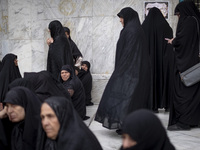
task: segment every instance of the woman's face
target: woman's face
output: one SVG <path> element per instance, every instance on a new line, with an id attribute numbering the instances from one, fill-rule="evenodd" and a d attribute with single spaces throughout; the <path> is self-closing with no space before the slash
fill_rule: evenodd
<path id="1" fill-rule="evenodd" d="M 19 122 L 23 120 L 24 120 L 25 116 L 25 111 L 23 107 L 22 106 L 9 103 L 6 103 L 7 110 L 7 114 L 9 118 L 10 121 L 13 122 Z"/>
<path id="2" fill-rule="evenodd" d="M 18 66 L 18 60 L 16 58 L 14 61 L 15 66 Z"/>
<path id="3" fill-rule="evenodd" d="M 42 125 L 43 128 L 46 133 L 47 137 L 53 140 L 55 140 L 57 138 L 60 128 L 60 124 L 58 119 L 55 113 L 51 107 L 46 103 L 43 103 L 41 109 L 41 113 L 40 113 Z"/>
<path id="4" fill-rule="evenodd" d="M 132 139 L 128 134 L 123 134 L 122 136 L 123 140 L 123 144 L 122 145 L 124 149 L 129 148 L 136 145 L 138 143 Z"/>
<path id="5" fill-rule="evenodd" d="M 81 68 L 87 72 L 88 68 L 86 64 L 82 64 L 81 67 Z"/>
<path id="6" fill-rule="evenodd" d="M 67 81 L 70 77 L 70 73 L 68 71 L 64 70 L 62 70 L 61 73 L 61 77 L 63 81 Z"/>
<path id="7" fill-rule="evenodd" d="M 123 27 L 124 27 L 124 19 L 120 17 L 120 21 Z"/>

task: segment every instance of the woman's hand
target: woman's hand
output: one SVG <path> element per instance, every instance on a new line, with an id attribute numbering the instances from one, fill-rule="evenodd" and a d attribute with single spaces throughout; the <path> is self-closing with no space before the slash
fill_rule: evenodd
<path id="1" fill-rule="evenodd" d="M 46 42 L 47 42 L 47 43 L 49 46 L 52 42 L 53 44 L 53 38 L 48 38 Z"/>
<path id="2" fill-rule="evenodd" d="M 168 43 L 171 44 L 172 44 L 172 42 L 174 39 L 175 38 L 169 39 L 170 38 L 165 38 L 165 41 L 166 39 Z"/>

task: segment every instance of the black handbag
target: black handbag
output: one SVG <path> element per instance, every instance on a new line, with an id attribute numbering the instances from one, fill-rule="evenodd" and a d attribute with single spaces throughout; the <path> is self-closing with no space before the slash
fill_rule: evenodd
<path id="1" fill-rule="evenodd" d="M 185 71 L 181 73 L 180 74 L 181 79 L 184 84 L 184 85 L 188 87 L 193 85 L 199 82 L 200 80 L 200 61 L 199 63 L 193 66 Z M 198 20 L 194 17 L 197 22 L 198 38 L 200 37 L 199 34 L 199 25 Z M 200 56 L 200 40 L 199 42 L 199 58 Z"/>

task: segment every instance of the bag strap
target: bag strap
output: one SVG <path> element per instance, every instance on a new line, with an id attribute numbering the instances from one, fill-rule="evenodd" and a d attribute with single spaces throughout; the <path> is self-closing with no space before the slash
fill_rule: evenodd
<path id="1" fill-rule="evenodd" d="M 199 29 L 199 25 L 198 21 L 196 17 L 192 16 L 196 21 L 197 23 L 197 28 L 199 41 L 199 59 L 200 57 L 200 42 Z"/>

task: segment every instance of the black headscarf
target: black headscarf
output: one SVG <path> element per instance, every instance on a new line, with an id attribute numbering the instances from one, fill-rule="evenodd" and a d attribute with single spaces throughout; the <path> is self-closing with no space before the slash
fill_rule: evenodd
<path id="1" fill-rule="evenodd" d="M 148 108 L 149 106 L 151 76 L 149 62 L 150 61 L 149 56 L 147 52 L 147 46 L 145 36 L 143 30 L 141 26 L 137 12 L 128 7 L 121 10 L 117 15 L 124 18 L 124 27 L 121 32 L 117 45 L 114 71 L 105 89 L 98 108 L 95 120 L 103 124 L 103 126 L 107 128 L 112 129 L 120 128 L 122 122 L 124 117 L 129 113 L 137 109 L 142 108 Z"/>
<path id="2" fill-rule="evenodd" d="M 157 116 L 156 116 L 151 112 L 147 110 L 143 109 L 142 109 L 134 112 L 127 116 L 123 122 L 122 131 L 124 134 L 128 134 L 133 140 L 137 142 L 137 144 L 136 145 L 132 147 L 127 149 L 128 150 L 175 150 L 174 146 L 171 144 L 164 128 Z M 123 150 L 127 150 L 122 148 L 121 148 Z"/>
<path id="3" fill-rule="evenodd" d="M 174 95 L 173 102 L 170 109 L 170 114 L 169 125 L 178 124 L 183 124 L 188 126 L 191 125 L 198 125 L 200 120 L 199 115 L 200 117 L 200 103 L 199 99 L 200 95 L 200 82 L 192 86 L 187 87 L 183 84 L 180 77 L 180 73 L 181 73 L 199 62 L 199 39 L 197 29 L 197 20 L 199 23 L 199 29 L 200 27 L 200 16 L 198 10 L 193 2 L 184 1 L 178 4 L 175 9 L 175 13 L 179 12 L 180 16 L 177 27 L 176 36 L 172 43 L 175 49 L 175 60 L 176 64 L 175 69 L 174 90 Z"/>
<path id="4" fill-rule="evenodd" d="M 152 75 L 152 91 L 153 97 L 152 108 L 153 110 L 157 110 L 159 108 L 169 108 L 169 99 L 171 99 L 172 98 L 168 95 L 172 95 L 170 90 L 172 86 L 173 68 L 174 58 L 172 45 L 168 44 L 165 38 L 169 38 L 169 39 L 173 38 L 173 32 L 171 28 L 161 12 L 158 8 L 154 7 L 155 8 L 151 8 L 149 12 L 142 25 L 143 28 L 147 38 L 148 44 L 148 52 L 150 56 L 151 61 Z"/>
<path id="5" fill-rule="evenodd" d="M 40 119 L 40 109 L 41 103 L 36 95 L 28 89 L 24 87 L 16 87 L 12 89 L 6 94 L 6 99 L 5 97 L 4 103 L 8 103 L 16 105 L 19 105 L 24 108 L 25 112 L 25 116 L 24 120 L 16 124 L 12 132 L 12 136 L 11 140 L 12 150 L 35 150 L 36 146 L 36 141 L 38 130 Z"/>
<path id="6" fill-rule="evenodd" d="M 13 81 L 18 78 L 21 78 L 21 74 L 20 74 L 18 66 L 15 65 L 14 60 L 17 59 L 17 56 L 13 54 L 9 54 L 5 55 L 2 61 L 3 66 L 1 71 L 0 74 L 0 102 L 4 102 L 3 101 L 5 97 L 5 95 L 8 90 L 8 85 Z"/>
<path id="7" fill-rule="evenodd" d="M 68 33 L 69 37 L 69 40 L 72 51 L 73 58 L 76 60 L 78 57 L 82 57 L 82 55 L 80 51 L 77 46 L 71 38 L 70 33 L 70 29 L 68 27 L 64 27 L 64 31 Z"/>
<path id="8" fill-rule="evenodd" d="M 94 135 L 88 128 L 84 123 L 75 110 L 69 99 L 64 98 L 60 97 L 52 97 L 45 100 L 45 102 L 52 108 L 56 115 L 59 121 L 60 125 L 58 136 L 55 142 L 57 147 L 57 148 L 53 150 L 102 150 L 102 149 L 98 141 Z M 44 146 L 47 138 L 43 128 L 39 134 L 38 139 L 37 150 L 44 150 Z"/>
<path id="9" fill-rule="evenodd" d="M 56 79 L 58 79 L 61 67 L 64 65 L 68 64 L 73 66 L 73 62 L 72 51 L 68 40 L 64 32 L 63 26 L 62 25 L 59 21 L 55 20 L 56 21 L 52 21 L 49 25 L 49 27 L 51 34 L 51 36 L 53 39 L 54 40 L 52 44 L 50 44 L 49 49 L 47 61 L 47 71 L 51 72 Z"/>
<path id="10" fill-rule="evenodd" d="M 78 76 L 82 83 L 84 87 L 86 98 L 86 105 L 90 103 L 92 99 L 91 95 L 92 85 L 92 76 L 90 72 L 90 63 L 87 61 L 82 61 L 82 65 L 85 64 L 87 65 L 88 69 L 87 71 L 86 71 L 82 69 L 81 70 L 78 75 Z"/>
<path id="11" fill-rule="evenodd" d="M 42 102 L 47 98 L 51 96 L 62 96 L 68 98 L 70 97 L 68 93 L 64 88 L 62 84 L 52 76 L 52 74 L 47 71 L 43 71 L 36 73 L 37 72 L 24 73 L 24 78 L 30 81 L 32 85 L 33 89 L 39 98 Z"/>
<path id="12" fill-rule="evenodd" d="M 16 79 L 12 82 L 9 84 L 9 90 L 17 86 L 21 86 L 25 87 L 34 92 L 34 90 L 33 85 L 32 85 L 30 80 L 28 79 L 23 78 L 19 78 L 17 79 Z"/>
<path id="13" fill-rule="evenodd" d="M 81 82 L 77 76 L 76 77 L 74 69 L 71 66 L 67 65 L 63 65 L 65 66 L 62 66 L 61 71 L 64 70 L 68 71 L 69 73 L 70 71 L 70 79 L 67 80 L 69 81 L 63 81 L 62 78 L 60 80 L 63 84 L 66 90 L 67 91 L 69 87 L 73 89 L 74 91 L 74 93 L 72 97 L 71 97 L 73 105 L 74 105 L 74 107 L 77 111 L 81 118 L 84 119 L 86 114 L 86 108 L 85 99 L 85 95 L 84 88 Z"/>

